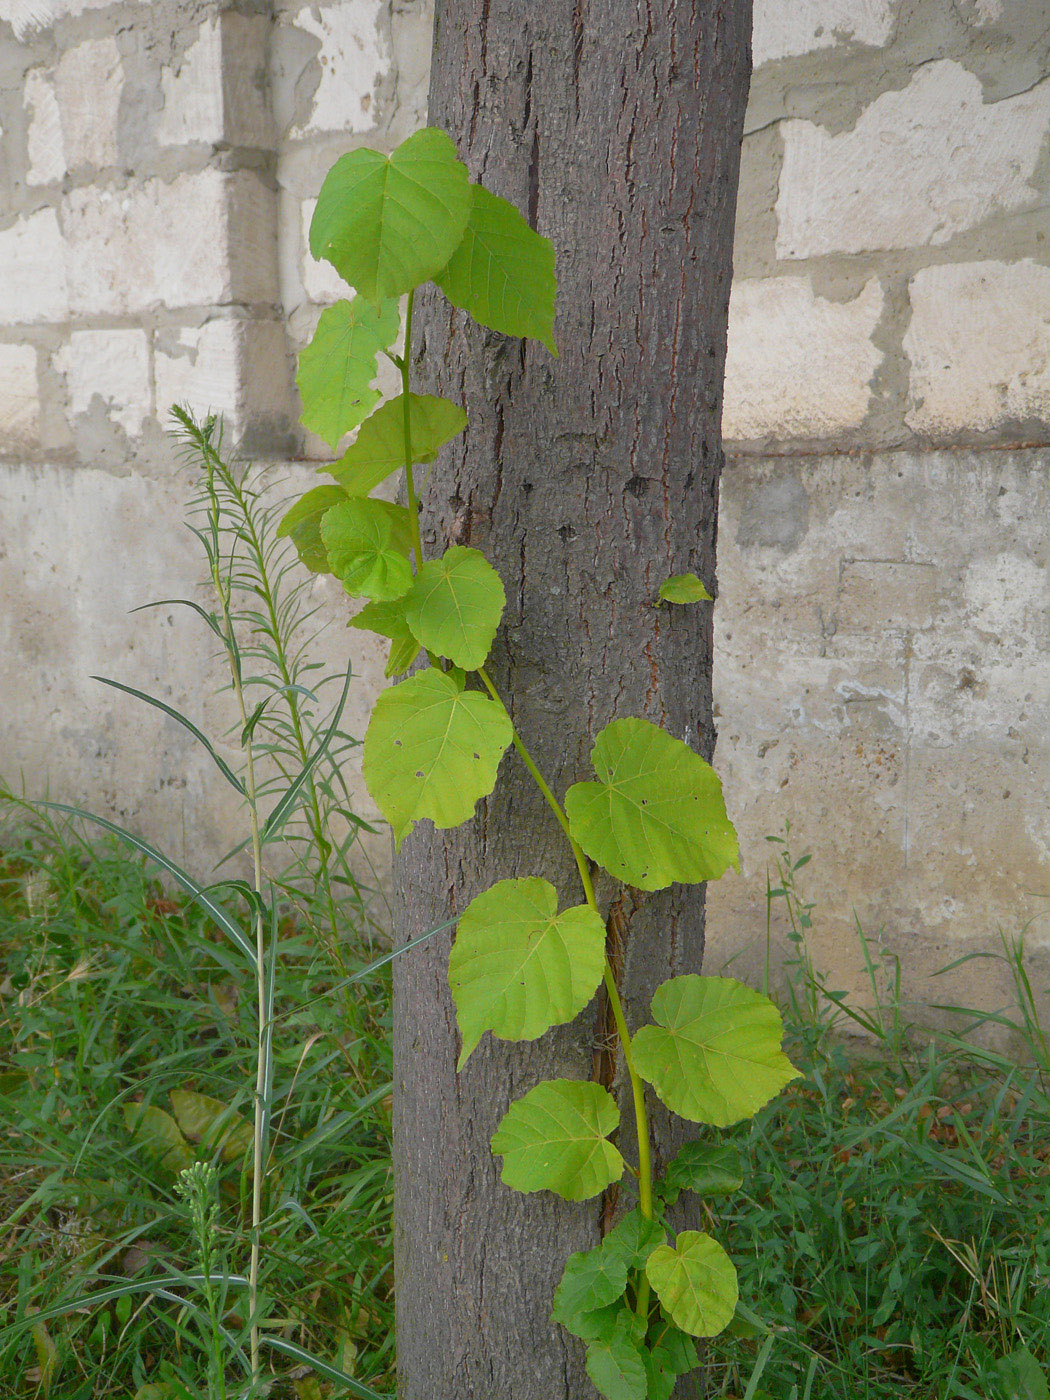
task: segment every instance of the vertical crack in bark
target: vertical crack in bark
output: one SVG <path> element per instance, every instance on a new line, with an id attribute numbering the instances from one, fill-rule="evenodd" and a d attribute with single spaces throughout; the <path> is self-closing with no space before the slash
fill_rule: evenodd
<path id="1" fill-rule="evenodd" d="M 574 119 L 577 124 L 580 118 L 580 74 L 584 33 L 583 6 L 584 0 L 574 0 L 572 19 L 573 42 L 572 47 L 572 75 L 571 79 L 574 104 Z"/>

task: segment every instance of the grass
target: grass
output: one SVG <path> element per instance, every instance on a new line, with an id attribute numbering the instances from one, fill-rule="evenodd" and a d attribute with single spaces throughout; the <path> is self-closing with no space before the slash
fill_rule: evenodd
<path id="1" fill-rule="evenodd" d="M 160 1400 L 179 1391 L 150 1390 L 168 1375 L 181 1375 L 193 1400 L 208 1394 L 207 1330 L 182 1301 L 135 1293 L 96 1306 L 90 1299 L 104 1281 L 194 1271 L 198 1257 L 188 1208 L 174 1188 L 187 1153 L 218 1168 L 218 1252 L 227 1270 L 241 1270 L 250 1242 L 250 1175 L 245 1150 L 222 1151 L 222 1132 L 244 1143 L 255 1049 L 255 1010 L 218 930 L 191 904 L 173 898 L 124 850 L 90 845 L 23 808 L 17 837 L 7 834 L 0 872 L 0 1319 L 80 1299 L 80 1308 L 26 1333 L 0 1329 L 0 1396 L 84 1400 L 113 1396 Z M 769 1331 L 717 1340 L 703 1358 L 709 1395 L 779 1400 L 989 1400 L 1040 1395 L 1004 1378 L 1001 1360 L 1023 1347 L 1045 1365 L 1050 1322 L 1050 1101 L 1034 1004 L 1021 982 L 1013 1028 L 1031 1047 L 1028 1064 L 1016 1064 L 957 1035 L 918 1041 L 893 998 L 849 1013 L 873 1018 L 886 1032 L 863 1047 L 840 1036 L 843 1015 L 798 946 L 788 1007 L 792 1054 L 806 1074 L 751 1125 L 725 1134 L 742 1148 L 749 1167 L 743 1190 L 716 1204 L 711 1226 L 735 1256 L 743 1300 Z M 281 931 L 282 969 L 277 1002 L 273 1145 L 260 1283 L 269 1330 L 389 1392 L 394 1389 L 390 1235 L 388 991 L 382 973 L 329 996 L 353 954 L 345 947 L 337 969 L 314 931 L 291 910 Z M 180 1092 L 205 1096 L 230 1110 L 217 1132 L 176 1152 L 170 1139 L 136 1132 L 134 1103 L 173 1112 Z M 345 1392 L 278 1358 L 274 1395 L 306 1400 Z M 237 1295 L 231 1291 L 226 1324 L 237 1330 Z"/>
<path id="2" fill-rule="evenodd" d="M 709 1347 L 705 1365 L 711 1395 L 786 1400 L 988 1400 L 1046 1396 L 1045 1380 L 1024 1380 L 1050 1361 L 1050 1100 L 1044 1037 L 1020 946 L 1006 942 L 1001 955 L 1014 973 L 1017 1007 L 994 1017 L 1024 1049 L 1016 1059 L 980 1047 L 965 1034 L 990 1018 L 956 1008 L 965 1033 L 922 1034 L 908 1022 L 895 973 L 881 987 L 869 957 L 873 994 L 870 1007 L 848 1005 L 824 983 L 808 956 L 805 937 L 812 916 L 798 889 L 800 867 L 781 843 L 769 897 L 786 901 L 794 946 L 785 999 L 790 1052 L 805 1074 L 748 1127 L 724 1134 L 742 1149 L 749 1167 L 743 1190 L 718 1207 L 715 1222 L 740 1271 L 741 1298 L 768 1324 L 769 1336 L 718 1341 Z M 845 1040 L 842 1026 L 860 1021 L 869 1033 L 866 1043 Z M 761 1372 L 752 1391 L 746 1390 L 761 1358 Z"/>
<path id="3" fill-rule="evenodd" d="M 89 1296 L 106 1282 L 196 1269 L 197 1258 L 187 1207 L 175 1191 L 177 1170 L 197 1157 L 218 1168 L 218 1250 L 228 1271 L 243 1272 L 250 1246 L 250 1142 L 246 1141 L 255 1051 L 255 1011 L 241 974 L 213 925 L 191 905 L 172 898 L 121 848 L 92 848 L 40 817 L 24 824 L 20 841 L 8 841 L 0 866 L 0 1240 L 0 1321 L 80 1299 L 80 1308 L 29 1333 L 0 1328 L 0 1396 L 72 1399 L 133 1395 L 142 1387 L 181 1374 L 193 1397 L 206 1394 L 208 1356 L 197 1321 L 182 1304 L 135 1292 L 96 1307 Z M 357 986 L 354 997 L 327 995 L 339 976 L 315 931 L 290 913 L 281 931 L 272 1143 L 260 1285 L 269 1330 L 389 1390 L 393 1358 L 390 1247 L 388 995 L 382 972 Z M 197 1141 L 184 1109 L 200 1105 L 200 1095 L 229 1110 L 219 1128 Z M 145 1104 L 174 1120 L 173 1091 L 182 1105 L 182 1142 L 135 1121 Z M 273 1393 L 311 1397 L 303 1381 L 290 1381 Z M 231 1327 L 237 1331 L 239 1296 L 230 1292 Z M 297 1369 L 290 1363 L 274 1369 L 290 1378 Z"/>

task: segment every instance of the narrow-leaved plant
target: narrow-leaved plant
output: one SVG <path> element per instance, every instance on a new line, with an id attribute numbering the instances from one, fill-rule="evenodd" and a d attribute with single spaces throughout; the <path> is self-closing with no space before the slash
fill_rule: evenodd
<path id="1" fill-rule="evenodd" d="M 304 425 L 334 448 L 354 428 L 357 438 L 325 471 L 333 480 L 307 492 L 281 522 L 308 569 L 335 574 L 349 595 L 366 601 L 350 625 L 390 639 L 387 677 L 402 677 L 376 701 L 364 743 L 364 780 L 400 844 L 420 819 L 446 830 L 470 819 L 478 801 L 493 791 L 502 757 L 513 744 L 566 835 L 578 872 L 583 901 L 559 908 L 559 892 L 541 875 L 503 880 L 474 899 L 460 917 L 448 975 L 461 1033 L 460 1069 L 486 1032 L 507 1040 L 531 1040 L 576 1017 L 604 983 L 619 1035 L 637 1129 L 637 1203 L 593 1250 L 571 1255 L 554 1298 L 554 1317 L 587 1345 L 587 1374 L 608 1400 L 667 1400 L 678 1376 L 697 1366 L 695 1339 L 716 1335 L 733 1320 L 739 1300 L 734 1266 L 721 1244 L 703 1231 L 671 1232 L 664 1213 L 683 1190 L 712 1197 L 741 1185 L 740 1160 L 715 1142 L 689 1141 L 657 1182 L 653 1179 L 646 1085 L 673 1112 L 694 1123 L 721 1129 L 755 1114 L 797 1073 L 782 1051 L 782 1019 L 769 999 L 735 980 L 686 974 L 662 983 L 652 998 L 652 1023 L 630 1033 L 606 949 L 606 927 L 595 896 L 591 864 L 640 891 L 718 879 L 739 856 L 715 771 L 681 740 L 642 718 L 616 718 L 598 734 L 591 755 L 595 775 L 556 797 L 536 765 L 485 667 L 505 606 L 504 582 L 479 550 L 456 545 L 428 560 L 422 549 L 415 473 L 467 424 L 462 406 L 411 390 L 413 310 L 418 287 L 433 280 L 452 304 L 497 333 L 539 339 L 554 355 L 554 251 L 512 205 L 471 181 L 447 134 L 428 127 L 388 155 L 362 148 L 340 157 L 324 181 L 309 234 L 312 254 L 328 260 L 357 295 L 325 310 L 298 366 Z M 538 1084 L 510 1107 L 491 1138 L 507 1185 L 519 1191 L 552 1191 L 572 1202 L 594 1197 L 619 1180 L 628 1166 L 612 1138 L 621 1118 L 615 1098 L 595 1081 L 560 1079 Z M 678 574 L 662 584 L 656 604 L 690 605 L 710 598 L 698 577 Z M 400 371 L 401 394 L 383 404 L 373 383 L 382 354 Z M 406 506 L 370 494 L 403 468 Z"/>

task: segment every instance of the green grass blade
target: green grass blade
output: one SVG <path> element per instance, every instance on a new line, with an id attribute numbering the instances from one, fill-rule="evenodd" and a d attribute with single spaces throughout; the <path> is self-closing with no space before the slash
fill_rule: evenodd
<path id="1" fill-rule="evenodd" d="M 137 698 L 171 717 L 197 739 L 204 747 L 223 775 L 242 796 L 247 794 L 242 781 L 216 751 L 207 736 L 183 714 L 159 699 L 135 688 L 115 680 L 94 674 L 91 679 Z"/>
<path id="2" fill-rule="evenodd" d="M 255 965 L 256 960 L 255 950 L 243 932 L 209 896 L 206 890 L 185 871 L 157 849 L 124 828 L 82 808 L 62 803 L 44 802 L 40 806 L 60 811 L 101 826 L 140 852 L 172 876 L 181 887 L 199 904 Z"/>
<path id="3" fill-rule="evenodd" d="M 344 1385 L 352 1394 L 364 1400 L 390 1400 L 390 1398 L 355 1379 L 330 1363 L 320 1359 L 295 1344 L 284 1339 L 264 1336 L 261 1340 L 263 1344 L 288 1356 L 302 1364 L 312 1367 L 317 1375 Z"/>

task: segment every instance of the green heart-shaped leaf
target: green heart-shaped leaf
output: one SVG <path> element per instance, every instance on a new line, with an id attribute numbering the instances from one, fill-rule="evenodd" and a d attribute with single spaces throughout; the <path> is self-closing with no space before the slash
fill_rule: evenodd
<path id="1" fill-rule="evenodd" d="M 635 1208 L 626 1214 L 622 1220 L 605 1236 L 600 1247 L 604 1254 L 623 1259 L 629 1271 L 642 1268 L 653 1248 L 665 1241 L 667 1233 L 657 1221 L 643 1217 L 639 1209 Z"/>
<path id="2" fill-rule="evenodd" d="M 404 597 L 395 600 L 367 603 L 348 625 L 352 628 L 371 631 L 390 640 L 391 646 L 384 673 L 388 678 L 402 673 L 410 667 L 420 652 L 420 646 L 409 630 L 404 614 Z"/>
<path id="3" fill-rule="evenodd" d="M 553 1317 L 569 1331 L 587 1341 L 611 1335 L 618 1310 L 615 1306 L 623 1297 L 627 1286 L 629 1268 L 622 1255 L 604 1250 L 599 1246 L 591 1250 L 570 1255 L 566 1263 L 562 1278 L 554 1294 Z"/>
<path id="4" fill-rule="evenodd" d="M 712 768 L 682 742 L 645 720 L 634 718 L 611 722 L 600 732 L 590 755 L 599 781 L 574 784 L 566 793 L 565 806 L 573 836 L 587 854 L 621 881 L 643 890 L 659 890 L 675 882 L 698 882 L 716 879 L 738 859 L 737 835 L 726 814 L 720 781 Z"/>
<path id="5" fill-rule="evenodd" d="M 593 997 L 604 971 L 606 931 L 602 918 L 585 904 L 557 913 L 557 890 L 542 878 L 503 880 L 474 899 L 461 917 L 449 962 L 448 975 L 462 1036 L 461 1069 L 486 1029 L 505 1040 L 535 1040 L 551 1026 L 572 1020 Z"/>
<path id="6" fill-rule="evenodd" d="M 512 725 L 503 707 L 482 694 L 463 690 L 454 676 L 430 668 L 383 692 L 376 702 L 364 742 L 363 774 L 368 788 L 400 844 L 417 819 L 429 818 L 441 829 L 453 827 L 470 818 L 478 800 L 493 791 L 499 762 L 512 739 Z"/>
<path id="7" fill-rule="evenodd" d="M 453 142 L 443 131 L 426 127 L 407 139 L 390 156 L 361 148 L 339 157 L 323 182 L 310 229 L 310 249 L 314 257 L 327 259 L 345 281 L 374 303 L 407 292 L 436 275 L 445 266 L 462 239 L 469 218 L 473 192 L 465 166 L 457 159 Z"/>
<path id="8" fill-rule="evenodd" d="M 510 336 L 531 337 L 540 340 L 556 355 L 553 328 L 556 288 L 554 249 L 550 241 L 535 232 L 512 204 L 477 185 L 465 233 L 447 267 L 433 278 L 453 304 L 468 311 L 475 321 Z"/>
<path id="9" fill-rule="evenodd" d="M 713 601 L 712 597 L 698 576 L 694 573 L 672 576 L 659 586 L 658 597 L 662 601 L 678 604 L 687 604 L 699 601 Z"/>
<path id="10" fill-rule="evenodd" d="M 606 1339 L 594 1341 L 588 1344 L 586 1352 L 586 1368 L 588 1376 L 606 1400 L 646 1400 L 647 1380 L 642 1353 L 632 1334 L 629 1319 L 621 1316 L 612 1335 Z"/>
<path id="11" fill-rule="evenodd" d="M 485 664 L 506 602 L 503 585 L 498 574 L 478 550 L 454 545 L 439 559 L 427 562 L 417 574 L 405 604 L 405 618 L 412 633 L 427 651 L 448 658 L 463 670 L 474 670 Z"/>
<path id="12" fill-rule="evenodd" d="M 356 439 L 339 460 L 326 469 L 350 495 L 363 496 L 406 464 L 404 421 L 405 399 L 403 395 L 381 405 L 362 425 Z M 432 395 L 422 396 L 413 394 L 409 396 L 411 456 L 413 464 L 433 461 L 441 447 L 458 435 L 466 425 L 466 415 L 460 407 L 448 400 Z"/>
<path id="13" fill-rule="evenodd" d="M 411 567 L 399 540 L 395 539 L 397 512 L 404 510 L 387 502 L 364 498 L 347 498 L 329 510 L 321 519 L 321 536 L 332 572 L 342 581 L 345 590 L 353 596 L 365 596 L 377 601 L 394 600 L 405 594 L 413 583 Z"/>
<path id="14" fill-rule="evenodd" d="M 277 537 L 290 537 L 303 564 L 314 573 L 331 573 L 327 551 L 321 536 L 321 519 L 332 507 L 347 499 L 347 494 L 340 486 L 322 485 L 307 492 L 283 517 L 277 531 Z"/>
<path id="15" fill-rule="evenodd" d="M 377 309 L 358 296 L 353 302 L 341 301 L 323 311 L 312 341 L 300 354 L 297 382 L 302 400 L 301 422 L 333 447 L 347 432 L 362 423 L 379 401 L 381 392 L 371 385 L 377 373 L 376 356 L 396 338 L 400 322 L 397 301 L 387 301 Z"/>
<path id="16" fill-rule="evenodd" d="M 657 1188 L 664 1199 L 673 1204 L 681 1190 L 688 1190 L 702 1197 L 714 1197 L 731 1193 L 742 1187 L 744 1167 L 740 1154 L 732 1147 L 694 1141 L 685 1143 L 666 1170 Z"/>
<path id="17" fill-rule="evenodd" d="M 674 1247 L 662 1244 L 651 1253 L 646 1265 L 646 1275 L 661 1304 L 677 1327 L 693 1336 L 704 1337 L 715 1336 L 725 1328 L 732 1318 L 737 1304 L 738 1288 L 736 1270 L 724 1249 L 711 1237 L 697 1231 L 683 1231 L 677 1237 Z"/>
<path id="18" fill-rule="evenodd" d="M 551 1190 L 568 1200 L 580 1200 L 595 1196 L 623 1174 L 623 1158 L 607 1137 L 619 1124 L 619 1111 L 613 1098 L 598 1084 L 572 1080 L 558 1080 L 542 1082 L 509 1108 L 492 1139 L 492 1151 L 504 1157 L 502 1181 L 519 1191 Z"/>
<path id="19" fill-rule="evenodd" d="M 642 1027 L 631 1041 L 635 1070 L 651 1084 L 670 1110 L 689 1120 L 724 1127 L 752 1116 L 799 1074 L 781 1050 L 783 1029 L 779 1011 L 768 998 L 735 980 L 689 974 L 663 982 L 652 998 L 652 1012 L 656 1024 Z"/>

